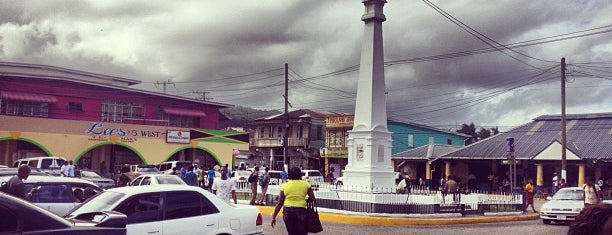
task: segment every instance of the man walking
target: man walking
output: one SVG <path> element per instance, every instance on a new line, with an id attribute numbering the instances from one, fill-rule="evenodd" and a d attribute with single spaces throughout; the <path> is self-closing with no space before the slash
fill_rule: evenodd
<path id="1" fill-rule="evenodd" d="M 38 188 L 33 188 L 29 193 L 25 194 L 25 185 L 23 181 L 27 179 L 31 172 L 31 168 L 27 165 L 23 164 L 18 167 L 18 171 L 16 176 L 11 177 L 7 183 L 3 187 L 7 188 L 2 190 L 5 191 L 9 194 L 13 196 L 21 198 L 25 200 L 29 200 L 32 196 L 32 194 L 38 190 Z"/>
<path id="2" fill-rule="evenodd" d="M 259 183 L 262 189 L 262 190 L 259 201 L 257 204 L 261 205 L 265 205 L 264 202 L 268 187 L 270 179 L 269 171 L 269 167 L 265 167 L 265 172 L 262 179 Z"/>
<path id="3" fill-rule="evenodd" d="M 235 205 L 236 203 L 237 205 L 236 188 L 235 183 L 229 178 L 227 176 L 228 169 L 224 166 L 221 170 L 221 175 L 220 179 L 215 180 L 212 186 L 212 192 L 218 196 L 221 199 L 229 204 L 231 204 L 231 199 L 233 199 Z"/>
<path id="4" fill-rule="evenodd" d="M 248 182 L 250 183 L 251 191 L 251 198 L 250 205 L 256 205 L 257 191 L 258 177 L 259 179 L 258 173 L 259 175 L 259 168 L 257 165 L 254 169 L 254 170 L 249 177 Z"/>

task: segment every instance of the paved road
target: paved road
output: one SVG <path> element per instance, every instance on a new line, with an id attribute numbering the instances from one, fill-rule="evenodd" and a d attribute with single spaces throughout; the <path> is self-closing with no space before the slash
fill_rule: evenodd
<path id="1" fill-rule="evenodd" d="M 561 224 L 545 225 L 539 220 L 531 220 L 529 221 L 494 223 L 464 224 L 458 225 L 422 226 L 376 226 L 364 225 L 342 224 L 323 222 L 324 231 L 318 234 L 350 234 L 354 235 L 363 234 L 399 235 L 410 234 L 428 234 L 437 235 L 441 234 L 464 235 L 486 235 L 495 234 L 512 235 L 551 234 L 559 235 L 566 234 L 568 229 L 567 225 Z M 279 235 L 287 233 L 282 220 L 277 221 L 277 226 L 273 229 L 270 225 L 271 216 L 264 214 L 264 228 L 265 234 Z"/>

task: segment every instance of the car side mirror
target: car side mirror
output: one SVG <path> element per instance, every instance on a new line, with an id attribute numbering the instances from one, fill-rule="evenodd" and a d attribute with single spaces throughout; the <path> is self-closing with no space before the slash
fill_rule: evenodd
<path id="1" fill-rule="evenodd" d="M 102 212 L 98 212 L 86 213 L 77 215 L 74 219 L 81 220 L 88 220 L 96 223 L 96 227 L 122 228 L 125 228 L 127 224 L 127 216 L 123 213 L 112 211 L 104 211 Z"/>

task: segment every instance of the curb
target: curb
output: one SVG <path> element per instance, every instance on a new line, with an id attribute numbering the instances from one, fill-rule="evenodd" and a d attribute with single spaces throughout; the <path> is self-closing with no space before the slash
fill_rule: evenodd
<path id="1" fill-rule="evenodd" d="M 347 224 L 372 225 L 445 225 L 464 224 L 487 223 L 522 221 L 539 219 L 539 215 L 537 214 L 502 216 L 486 216 L 464 217 L 440 218 L 409 218 L 387 217 L 377 217 L 367 216 L 349 215 L 329 213 L 323 213 L 319 210 L 319 217 L 321 221 L 336 223 Z M 272 215 L 274 211 L 274 207 L 264 206 L 256 206 L 262 214 Z M 282 216 L 282 211 L 278 214 Z"/>

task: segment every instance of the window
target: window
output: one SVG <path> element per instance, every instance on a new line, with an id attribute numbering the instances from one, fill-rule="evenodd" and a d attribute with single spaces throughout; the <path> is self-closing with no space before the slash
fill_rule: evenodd
<path id="1" fill-rule="evenodd" d="M 69 111 L 83 111 L 82 104 L 82 103 L 69 102 L 68 107 Z"/>
<path id="2" fill-rule="evenodd" d="M 38 160 L 30 160 L 28 163 L 29 166 L 33 168 L 38 168 Z M 50 169 L 47 167 L 48 168 L 43 168 L 41 164 L 41 168 L 44 169 Z M 44 161 L 43 164 L 45 163 Z M 49 164 L 50 166 L 50 163 Z"/>
<path id="3" fill-rule="evenodd" d="M 191 191 L 182 191 L 178 192 L 168 192 L 166 195 L 166 215 L 165 219 L 167 220 L 183 218 L 218 213 L 218 210 L 209 200 L 199 193 Z"/>
<path id="4" fill-rule="evenodd" d="M 0 231 L 3 233 L 15 233 L 17 232 L 19 228 L 18 217 L 12 213 L 9 209 L 2 207 L 0 207 L 0 214 L 4 216 L 3 217 L 0 221 Z"/>
<path id="5" fill-rule="evenodd" d="M 141 185 L 150 185 L 151 183 L 151 178 L 149 177 L 144 177 L 144 179 L 142 181 Z"/>
<path id="6" fill-rule="evenodd" d="M 144 104 L 122 102 L 118 101 L 104 100 L 102 103 L 101 117 L 102 121 L 113 122 L 123 122 L 123 119 L 126 118 L 140 119 L 144 118 Z"/>
<path id="7" fill-rule="evenodd" d="M 273 129 L 274 129 L 271 125 L 269 128 L 268 134 L 268 138 L 273 138 L 274 137 L 273 134 Z"/>
<path id="8" fill-rule="evenodd" d="M 408 135 L 408 147 L 412 147 L 410 148 L 414 147 L 414 135 L 410 135 L 412 134 Z"/>
<path id="9" fill-rule="evenodd" d="M 115 211 L 117 211 L 127 215 L 127 224 L 143 223 L 148 222 L 159 221 L 160 199 L 161 198 L 159 193 L 152 193 L 150 194 L 144 194 L 135 196 L 122 203 Z"/>
<path id="10" fill-rule="evenodd" d="M 283 128 L 282 127 L 278 127 L 277 129 L 278 135 L 277 133 L 277 137 L 279 137 L 279 138 L 283 136 Z"/>
<path id="11" fill-rule="evenodd" d="M 265 128 L 266 127 L 261 127 L 259 131 L 258 136 L 260 138 L 264 138 L 265 134 L 264 136 Z"/>
<path id="12" fill-rule="evenodd" d="M 297 134 L 297 138 L 303 138 L 303 126 L 301 125 L 299 126 L 298 127 Z"/>
<path id="13" fill-rule="evenodd" d="M 0 100 L 0 113 L 4 114 L 13 115 L 25 116 L 42 117 L 48 117 L 48 103 L 43 103 L 27 101 L 13 100 Z"/>

